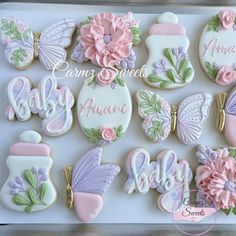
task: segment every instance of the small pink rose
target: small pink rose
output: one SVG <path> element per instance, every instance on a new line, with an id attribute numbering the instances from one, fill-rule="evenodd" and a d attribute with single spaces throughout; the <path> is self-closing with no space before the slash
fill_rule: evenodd
<path id="1" fill-rule="evenodd" d="M 227 29 L 231 28 L 234 24 L 235 17 L 235 13 L 233 11 L 229 10 L 223 10 L 219 12 L 218 16 L 220 20 L 223 27 L 223 28 Z"/>
<path id="2" fill-rule="evenodd" d="M 96 79 L 97 83 L 101 85 L 101 86 L 105 86 L 111 84 L 115 78 L 116 77 L 116 73 L 115 71 L 111 69 L 104 68 L 97 74 Z"/>
<path id="3" fill-rule="evenodd" d="M 236 82 L 236 72 L 229 66 L 224 65 L 224 66 L 221 67 L 217 74 L 216 79 L 216 83 L 217 83 L 221 85 L 228 85 L 234 82 L 235 80 Z"/>
<path id="4" fill-rule="evenodd" d="M 116 133 L 114 129 L 112 128 L 102 128 L 100 131 L 100 133 L 103 139 L 110 142 L 115 140 L 116 138 Z"/>
<path id="5" fill-rule="evenodd" d="M 21 33 L 25 32 L 27 30 L 26 26 L 22 23 L 18 22 L 16 25 L 18 32 Z"/>

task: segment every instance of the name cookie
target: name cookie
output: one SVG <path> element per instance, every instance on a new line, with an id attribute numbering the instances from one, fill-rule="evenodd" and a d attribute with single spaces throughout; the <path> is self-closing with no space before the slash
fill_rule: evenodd
<path id="1" fill-rule="evenodd" d="M 212 102 L 212 95 L 205 93 L 200 92 L 187 97 L 182 101 L 178 107 L 169 105 L 169 103 L 156 93 L 148 90 L 139 90 L 136 95 L 137 99 L 139 116 L 143 119 L 142 127 L 146 136 L 153 142 L 157 143 L 163 141 L 169 136 L 170 132 L 176 132 L 177 137 L 181 142 L 185 144 L 189 144 L 194 142 L 200 138 L 202 131 L 202 126 L 203 122 L 207 119 L 209 111 L 210 106 Z"/>
<path id="2" fill-rule="evenodd" d="M 73 122 L 73 118 L 71 109 L 74 104 L 74 99 L 73 95 L 68 87 L 57 88 L 57 80 L 50 76 L 44 77 L 39 84 L 38 88 L 31 88 L 31 83 L 29 79 L 25 76 L 16 76 L 8 83 L 7 90 L 7 96 L 9 104 L 6 110 L 6 115 L 8 120 L 12 121 L 16 119 L 20 121 L 26 121 L 30 118 L 32 114 L 38 114 L 42 119 L 41 126 L 41 130 L 43 134 L 50 136 L 58 136 L 63 134 L 67 132 L 71 127 Z"/>
<path id="3" fill-rule="evenodd" d="M 143 148 L 134 148 L 129 154 L 127 158 L 126 165 L 126 170 L 128 175 L 128 179 L 125 184 L 124 191 L 130 194 L 134 191 L 141 193 L 147 193 L 151 189 L 155 189 L 161 194 L 158 198 L 158 204 L 161 210 L 165 211 L 170 212 L 176 211 L 184 207 L 184 200 L 190 196 L 189 185 L 192 179 L 192 172 L 187 161 L 185 160 L 178 161 L 176 155 L 173 151 L 169 150 L 164 150 L 160 152 L 157 156 L 156 161 L 150 161 L 150 157 L 148 151 Z"/>
<path id="4" fill-rule="evenodd" d="M 90 60 L 92 63 L 101 67 L 109 67 L 115 65 L 122 69 L 131 68 L 135 68 L 136 56 L 132 46 L 139 44 L 141 40 L 140 37 L 141 32 L 139 28 L 139 21 L 134 19 L 130 12 L 122 16 L 116 16 L 109 12 L 107 13 L 102 13 L 98 14 L 93 17 L 88 17 L 87 21 L 81 23 L 79 27 L 77 40 L 78 44 L 75 48 L 72 54 L 71 59 L 79 63 Z"/>
<path id="5" fill-rule="evenodd" d="M 47 70 L 51 70 L 59 68 L 63 63 L 66 59 L 67 53 L 65 49 L 71 44 L 71 39 L 75 29 L 76 24 L 73 20 L 68 18 L 60 20 L 51 25 L 41 32 L 34 32 L 24 23 L 14 18 L 0 18 L 0 34 L 2 43 L 6 46 L 5 51 L 6 60 L 18 70 L 23 70 L 29 67 L 36 58 L 39 58 L 40 62 Z"/>
<path id="6" fill-rule="evenodd" d="M 90 141 L 95 143 L 104 144 L 109 144 L 120 139 L 128 127 L 131 118 L 132 110 L 132 103 L 130 94 L 128 89 L 124 81 L 118 76 L 114 70 L 110 69 L 103 68 L 98 74 L 94 76 L 84 83 L 79 94 L 77 105 L 77 112 L 80 125 L 83 131 Z"/>
<path id="7" fill-rule="evenodd" d="M 201 64 L 203 69 L 206 73 L 208 77 L 213 81 L 220 85 L 228 85 L 236 81 L 236 63 L 235 59 L 236 51 L 236 46 L 235 42 L 236 38 L 236 28 L 235 13 L 231 10 L 222 10 L 216 15 L 211 18 L 208 22 L 203 30 L 199 46 L 199 55 Z"/>
<path id="8" fill-rule="evenodd" d="M 50 171 L 53 161 L 50 155 L 51 150 L 47 144 L 41 143 L 41 136 L 37 132 L 29 130 L 22 133 L 19 137 L 19 142 L 13 145 L 10 149 L 10 154 L 6 161 L 9 172 L 9 175 L 0 193 L 0 199 L 3 205 L 11 210 L 21 212 L 30 213 L 43 210 L 51 206 L 56 199 L 56 191 L 50 177 Z"/>
<path id="9" fill-rule="evenodd" d="M 146 77 L 143 79 L 146 83 L 156 88 L 168 89 L 172 89 L 179 88 L 185 86 L 192 81 L 194 75 L 194 71 L 190 61 L 189 62 L 188 56 L 189 40 L 185 33 L 185 29 L 182 25 L 178 24 L 178 17 L 174 13 L 166 12 L 158 16 L 158 23 L 153 25 L 149 29 L 149 35 L 146 40 L 146 45 L 150 54 L 146 63 Z"/>
<path id="10" fill-rule="evenodd" d="M 236 159 L 236 150 L 225 147 L 214 150 L 209 147 L 200 145 L 197 151 L 196 156 L 198 160 L 202 165 L 199 166 L 196 171 L 196 175 L 195 179 L 198 190 L 199 188 L 199 193 L 197 196 L 197 201 L 204 205 L 205 204 L 214 206 L 215 209 L 219 210 L 223 210 L 227 215 L 231 213 L 235 214 L 236 200 L 235 175 Z"/>
<path id="11" fill-rule="evenodd" d="M 95 147 L 84 154 L 77 162 L 74 167 L 69 167 L 64 169 L 65 176 L 67 185 L 67 206 L 70 208 L 74 207 L 77 216 L 80 220 L 84 222 L 88 222 L 92 220 L 97 217 L 101 210 L 103 206 L 103 200 L 101 196 L 104 192 L 106 192 L 115 177 L 120 171 L 120 166 L 113 164 L 101 164 L 102 151 L 102 147 Z"/>

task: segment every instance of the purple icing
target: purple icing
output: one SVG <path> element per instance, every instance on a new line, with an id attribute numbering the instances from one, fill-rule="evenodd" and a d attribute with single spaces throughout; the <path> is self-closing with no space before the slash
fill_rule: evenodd
<path id="1" fill-rule="evenodd" d="M 135 64 L 136 58 L 135 52 L 132 48 L 130 51 L 130 55 L 126 58 L 121 61 L 120 63 L 120 67 L 123 69 L 128 69 L 126 68 L 133 69 L 135 68 Z"/>
<path id="2" fill-rule="evenodd" d="M 232 115 L 236 115 L 236 87 L 234 87 L 229 94 L 229 95 L 226 102 L 225 107 L 225 112 L 230 114 Z"/>
<path id="3" fill-rule="evenodd" d="M 216 159 L 218 158 L 218 153 L 210 148 L 210 147 L 199 145 L 198 150 L 196 154 L 196 156 L 198 160 L 201 164 L 205 164 L 209 162 L 211 162 Z"/>
<path id="4" fill-rule="evenodd" d="M 159 74 L 165 72 L 167 70 L 166 65 L 167 63 L 165 59 L 162 59 L 158 62 L 153 63 L 153 73 L 155 74 Z"/>
<path id="5" fill-rule="evenodd" d="M 111 34 L 106 34 L 103 36 L 103 40 L 105 44 L 107 44 L 112 41 L 112 39 Z"/>
<path id="6" fill-rule="evenodd" d="M 216 70 L 219 70 L 220 69 L 220 65 L 215 62 L 214 61 L 213 66 Z"/>
<path id="7" fill-rule="evenodd" d="M 71 58 L 79 63 L 81 63 L 87 60 L 87 58 L 85 56 L 85 49 L 81 43 L 79 42 L 77 46 L 75 47 L 73 52 L 71 56 Z"/>
<path id="8" fill-rule="evenodd" d="M 101 164 L 102 148 L 100 147 L 95 147 L 84 154 L 77 162 L 74 167 L 72 174 L 72 184 L 71 182 L 73 192 L 81 192 L 88 193 L 101 194 L 107 191 L 115 176 L 119 173 L 120 169 L 119 165 L 111 164 Z"/>
<path id="9" fill-rule="evenodd" d="M 185 52 L 183 47 L 178 47 L 180 48 L 173 48 L 172 51 L 173 53 L 176 57 L 177 58 L 177 62 L 179 62 L 183 59 L 187 58 L 187 53 Z"/>

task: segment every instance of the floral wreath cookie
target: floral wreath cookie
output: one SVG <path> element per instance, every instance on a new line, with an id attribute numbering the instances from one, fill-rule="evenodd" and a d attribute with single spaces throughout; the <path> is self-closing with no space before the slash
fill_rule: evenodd
<path id="1" fill-rule="evenodd" d="M 161 194 L 158 198 L 157 202 L 160 209 L 164 211 L 171 212 L 176 211 L 184 207 L 184 200 L 190 196 L 189 185 L 192 179 L 192 172 L 187 161 L 183 160 L 178 161 L 176 155 L 173 151 L 169 150 L 164 150 L 158 153 L 156 160 L 151 162 L 150 157 L 148 151 L 143 148 L 134 148 L 129 154 L 127 158 L 126 164 L 126 168 L 128 179 L 125 184 L 124 191 L 130 194 L 134 191 L 144 194 L 148 192 L 150 188 L 151 189 L 155 189 Z"/>
<path id="2" fill-rule="evenodd" d="M 90 60 L 92 63 L 101 67 L 109 67 L 115 65 L 122 69 L 131 68 L 135 67 L 136 56 L 132 46 L 139 44 L 141 40 L 140 37 L 141 32 L 139 28 L 139 21 L 134 19 L 131 12 L 130 12 L 125 15 L 121 16 L 116 16 L 111 13 L 102 13 L 98 14 L 93 17 L 88 17 L 88 20 L 80 24 L 79 29 L 77 40 L 78 44 L 75 48 L 72 54 L 71 59 L 81 64 L 84 61 Z"/>
<path id="3" fill-rule="evenodd" d="M 215 16 L 210 19 L 204 29 L 200 40 L 199 49 L 199 55 L 201 64 L 203 69 L 206 73 L 209 78 L 213 81 L 220 85 L 228 85 L 236 81 L 236 62 L 235 58 L 236 52 L 236 47 L 235 43 L 236 37 L 236 24 L 235 13 L 230 10 L 222 10 Z"/>
<path id="4" fill-rule="evenodd" d="M 31 88 L 31 81 L 25 76 L 17 76 L 10 80 L 7 87 L 7 96 L 9 104 L 6 110 L 6 115 L 8 120 L 12 121 L 16 119 L 20 121 L 25 121 L 29 120 L 32 114 L 38 114 L 42 119 L 40 128 L 42 133 L 48 136 L 58 136 L 63 134 L 67 132 L 71 127 L 73 123 L 73 118 L 71 109 L 74 104 L 74 98 L 69 88 L 65 86 L 57 88 L 57 80 L 51 76 L 44 77 L 40 82 L 38 88 Z"/>
<path id="5" fill-rule="evenodd" d="M 216 127 L 219 133 L 223 133 L 226 140 L 230 145 L 235 146 L 236 146 L 236 134 L 235 130 L 236 118 L 236 87 L 234 87 L 230 92 L 229 94 L 225 93 L 221 93 L 216 96 L 217 113 L 216 120 Z"/>
<path id="6" fill-rule="evenodd" d="M 68 167 L 64 169 L 64 173 L 67 185 L 66 192 L 67 190 L 67 207 L 71 208 L 74 206 L 76 213 L 77 217 L 83 222 L 88 222 L 92 220 L 97 217 L 101 210 L 103 206 L 103 200 L 101 196 L 103 193 L 107 191 L 110 185 L 115 177 L 120 171 L 120 166 L 113 164 L 101 164 L 102 151 L 102 147 L 95 147 L 90 150 L 83 155 L 77 162 L 74 167 Z"/>
<path id="7" fill-rule="evenodd" d="M 41 136 L 37 132 L 29 130 L 22 133 L 19 137 L 19 142 L 13 145 L 10 149 L 10 154 L 7 160 L 7 166 L 9 170 L 9 175 L 0 193 L 0 200 L 4 206 L 14 211 L 29 213 L 40 211 L 50 207 L 56 199 L 56 191 L 52 182 L 49 174 L 53 161 L 50 155 L 51 150 L 47 144 L 41 143 Z"/>
<path id="8" fill-rule="evenodd" d="M 90 141 L 94 143 L 105 144 L 109 144 L 120 139 L 128 127 L 131 118 L 132 110 L 132 103 L 129 91 L 123 79 L 119 77 L 114 70 L 105 68 L 102 69 L 102 70 L 84 83 L 79 94 L 77 105 L 78 120 L 83 131 Z"/>
<path id="9" fill-rule="evenodd" d="M 149 30 L 149 35 L 146 40 L 146 45 L 148 49 L 149 53 L 149 57 L 146 63 L 146 76 L 144 80 L 147 84 L 156 88 L 167 89 L 172 89 L 179 88 L 185 86 L 192 81 L 194 75 L 194 71 L 190 61 L 189 61 L 187 52 L 189 45 L 189 40 L 185 34 L 185 28 L 181 25 L 178 24 L 178 17 L 174 13 L 166 12 L 158 16 L 158 23 L 151 26 Z"/>
<path id="10" fill-rule="evenodd" d="M 212 101 L 212 95 L 205 93 L 200 92 L 189 96 L 182 101 L 179 106 L 170 106 L 169 103 L 156 93 L 148 90 L 139 90 L 136 95 L 137 99 L 139 116 L 144 120 L 142 124 L 143 131 L 150 141 L 158 143 L 164 140 L 168 137 L 171 132 L 176 132 L 177 137 L 181 142 L 185 144 L 189 144 L 194 142 L 200 138 L 202 132 L 202 128 L 203 122 L 207 119 L 209 111 Z"/>
<path id="11" fill-rule="evenodd" d="M 236 149 L 224 148 L 214 150 L 209 147 L 207 147 L 200 145 L 197 151 L 196 156 L 198 160 L 202 165 L 197 168 L 196 175 L 195 179 L 197 187 L 200 190 L 201 194 L 198 194 L 197 199 L 200 202 L 210 204 L 214 206 L 218 210 L 223 210 L 227 215 L 231 213 L 236 214 L 236 185 L 235 180 L 236 160 Z"/>
<path id="12" fill-rule="evenodd" d="M 14 18 L 8 18 L 0 18 L 0 34 L 2 43 L 6 46 L 5 51 L 6 58 L 9 63 L 19 70 L 23 70 L 29 67 L 36 58 L 39 58 L 41 64 L 48 70 L 58 69 L 63 63 L 66 59 L 67 55 L 65 48 L 69 47 L 71 43 L 71 39 L 73 34 L 76 27 L 76 23 L 71 19 L 67 18 L 58 21 L 48 27 L 40 33 L 38 32 L 34 32 L 24 23 Z"/>

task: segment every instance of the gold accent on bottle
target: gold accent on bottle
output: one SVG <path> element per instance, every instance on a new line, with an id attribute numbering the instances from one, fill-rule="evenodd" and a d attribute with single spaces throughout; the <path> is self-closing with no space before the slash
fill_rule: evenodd
<path id="1" fill-rule="evenodd" d="M 39 45 L 40 33 L 38 32 L 33 33 L 34 35 L 34 57 L 37 58 L 38 58 L 39 54 Z"/>
<path id="2" fill-rule="evenodd" d="M 64 169 L 64 174 L 66 182 L 66 190 L 67 198 L 67 202 L 66 204 L 68 208 L 72 208 L 73 206 L 73 193 L 71 185 L 72 176 L 73 166 L 69 166 Z"/>
<path id="3" fill-rule="evenodd" d="M 177 106 L 171 106 L 171 130 L 173 133 L 176 129 L 177 119 L 177 108 L 178 110 Z"/>
<path id="4" fill-rule="evenodd" d="M 224 108 L 225 104 L 228 94 L 226 93 L 218 93 L 220 94 L 216 95 L 216 109 L 217 107 L 216 114 L 216 127 L 217 131 L 221 133 L 223 131 L 225 124 L 225 112 Z"/>

